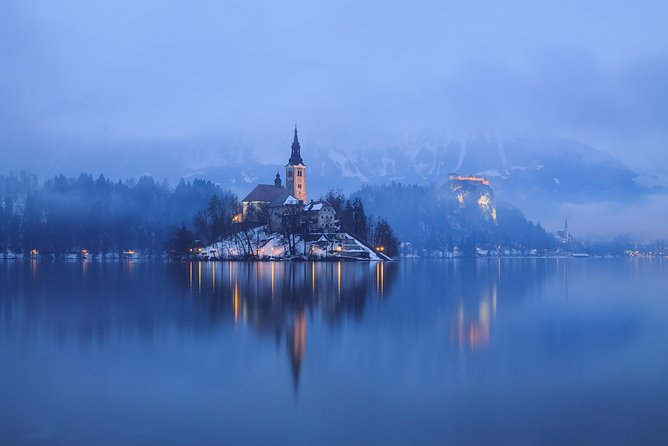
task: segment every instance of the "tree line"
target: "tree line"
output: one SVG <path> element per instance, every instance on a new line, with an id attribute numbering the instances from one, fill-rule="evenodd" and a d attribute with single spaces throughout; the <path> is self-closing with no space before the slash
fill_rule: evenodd
<path id="1" fill-rule="evenodd" d="M 375 212 L 382 210 L 383 214 L 392 225 L 401 240 L 410 242 L 417 254 L 428 255 L 440 251 L 452 251 L 455 247 L 465 254 L 475 254 L 478 248 L 494 250 L 501 246 L 507 249 L 517 249 L 521 250 L 536 249 L 540 251 L 555 249 L 557 245 L 554 235 L 549 233 L 540 225 L 527 220 L 521 211 L 509 205 L 497 204 L 497 220 L 493 221 L 485 217 L 480 207 L 475 205 L 462 206 L 453 198 L 447 187 L 409 185 L 394 183 L 384 185 L 364 186 L 357 193 L 353 194 L 353 200 L 359 199 L 365 203 L 370 211 Z"/>
<path id="2" fill-rule="evenodd" d="M 35 249 L 44 254 L 77 253 L 84 249 L 91 253 L 120 253 L 127 250 L 136 250 L 151 254 L 163 253 L 175 229 L 196 218 L 203 208 L 211 203 L 212 197 L 217 196 L 218 212 L 229 214 L 236 205 L 236 195 L 206 180 L 181 181 L 174 189 L 166 182 L 156 182 L 151 176 L 143 176 L 137 180 L 113 181 L 101 175 L 96 178 L 89 174 L 82 174 L 75 178 L 59 175 L 47 180 L 40 186 L 35 176 L 24 172 L 0 177 L 0 252 L 27 253 Z M 220 227 L 220 223 L 212 222 L 216 229 Z"/>
<path id="3" fill-rule="evenodd" d="M 210 244 L 223 237 L 232 236 L 236 238 L 243 250 L 242 256 L 251 257 L 257 255 L 254 251 L 253 228 L 267 224 L 270 231 L 275 230 L 271 225 L 268 208 L 264 206 L 250 208 L 246 220 L 234 223 L 233 219 L 236 200 L 223 201 L 215 195 L 210 198 L 209 204 L 197 213 L 190 225 L 182 225 L 174 230 L 168 240 L 167 247 L 168 252 L 176 256 L 187 254 L 194 246 Z M 390 224 L 383 218 L 367 216 L 362 202 L 359 198 L 349 199 L 339 190 L 333 190 L 321 198 L 331 204 L 337 214 L 340 229 L 353 235 L 373 248 L 381 248 L 384 253 L 390 256 L 398 255 L 399 242 Z M 281 230 L 291 254 L 301 254 L 296 252 L 296 241 L 307 236 L 306 224 L 302 218 L 302 206 L 288 206 L 282 216 L 283 223 Z"/>
<path id="4" fill-rule="evenodd" d="M 166 251 L 183 254 L 197 242 L 207 244 L 249 228 L 232 221 L 239 210 L 238 199 L 233 193 L 205 180 L 181 181 L 173 188 L 166 182 L 157 182 L 148 175 L 135 180 L 113 181 L 100 174 L 96 179 L 91 174 L 82 174 L 75 178 L 57 174 L 40 185 L 35 176 L 25 172 L 0 177 L 0 252 L 26 253 L 34 249 L 47 254 L 77 253 L 84 249 L 92 253 L 108 253 L 135 250 L 157 255 Z M 409 242 L 424 253 L 430 250 L 450 250 L 456 247 L 467 253 L 473 253 L 477 247 L 492 249 L 499 245 L 510 248 L 552 249 L 556 244 L 554 237 L 538 224 L 528 221 L 518 209 L 499 205 L 497 222 L 491 222 L 482 218 L 477 207 L 460 208 L 453 200 L 443 199 L 436 187 L 393 184 L 378 186 L 366 186 L 348 198 L 339 190 L 333 190 L 322 197 L 334 207 L 341 228 L 373 247 L 382 247 L 388 255 L 397 255 L 399 248 L 398 237 Z M 297 233 L 302 230 L 296 213 L 294 225 L 287 225 L 286 230 Z"/>
<path id="5" fill-rule="evenodd" d="M 331 190 L 323 199 L 331 204 L 337 213 L 339 219 L 339 223 L 342 229 L 351 233 L 361 240 L 376 248 L 381 248 L 383 252 L 390 256 L 394 256 L 398 254 L 399 246 L 399 242 L 390 223 L 384 218 L 366 214 L 362 200 L 358 197 L 354 197 L 347 199 L 341 190 Z M 385 215 L 386 209 L 377 208 L 376 211 Z"/>

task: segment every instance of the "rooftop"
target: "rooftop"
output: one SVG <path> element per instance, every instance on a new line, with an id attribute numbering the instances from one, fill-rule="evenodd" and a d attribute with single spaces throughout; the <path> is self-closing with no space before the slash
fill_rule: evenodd
<path id="1" fill-rule="evenodd" d="M 322 200 L 318 200 L 316 201 L 312 201 L 307 204 L 304 209 L 306 212 L 311 211 L 319 211 L 325 206 L 330 206 L 331 208 L 331 204 L 326 201 Z"/>
<path id="2" fill-rule="evenodd" d="M 296 205 L 300 203 L 300 201 L 292 195 L 287 192 L 283 193 L 270 202 L 269 207 L 277 207 L 289 205 Z"/>
<path id="3" fill-rule="evenodd" d="M 286 189 L 282 186 L 278 186 L 265 184 L 258 184 L 241 202 L 265 202 L 270 203 L 279 197 L 285 194 L 288 194 Z"/>

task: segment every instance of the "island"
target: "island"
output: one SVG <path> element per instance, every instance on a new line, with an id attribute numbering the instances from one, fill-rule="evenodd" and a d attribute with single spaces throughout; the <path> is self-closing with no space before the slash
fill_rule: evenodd
<path id="1" fill-rule="evenodd" d="M 257 184 L 242 201 L 240 211 L 231 218 L 235 229 L 231 234 L 205 246 L 194 244 L 189 250 L 189 255 L 206 260 L 255 259 L 264 260 L 332 260 L 385 261 L 392 260 L 385 252 L 385 245 L 371 246 L 353 233 L 342 229 L 335 206 L 324 199 L 307 200 L 307 168 L 302 158 L 297 128 L 295 125 L 290 157 L 285 167 L 285 186 L 278 171 L 272 184 Z"/>

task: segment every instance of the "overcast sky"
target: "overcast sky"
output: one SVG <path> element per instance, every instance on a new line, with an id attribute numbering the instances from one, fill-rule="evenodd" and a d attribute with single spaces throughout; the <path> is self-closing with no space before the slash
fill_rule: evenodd
<path id="1" fill-rule="evenodd" d="M 277 149 L 269 141 L 289 139 L 290 127 L 297 121 L 309 139 L 355 146 L 390 132 L 432 130 L 455 134 L 472 130 L 528 131 L 576 138 L 640 166 L 668 164 L 668 3 L 663 1 L 458 1 L 282 1 L 58 0 L 4 0 L 0 6 L 0 137 L 5 165 L 12 166 L 13 152 L 28 154 L 50 140 L 80 141 L 95 150 L 96 144 L 122 142 L 126 148 L 136 141 L 164 141 L 230 135 L 259 152 Z"/>

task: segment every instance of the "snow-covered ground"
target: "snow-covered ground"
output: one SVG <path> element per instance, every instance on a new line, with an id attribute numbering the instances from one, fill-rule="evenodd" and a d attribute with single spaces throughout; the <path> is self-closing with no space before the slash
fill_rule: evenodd
<path id="1" fill-rule="evenodd" d="M 306 240 L 297 235 L 292 239 L 278 233 L 270 233 L 265 226 L 240 232 L 205 247 L 198 254 L 199 258 L 212 260 L 241 259 L 252 257 L 268 260 L 273 259 L 279 260 L 302 259 L 342 259 L 375 261 L 390 260 L 386 256 L 379 254 L 359 240 L 345 232 L 315 235 Z"/>

